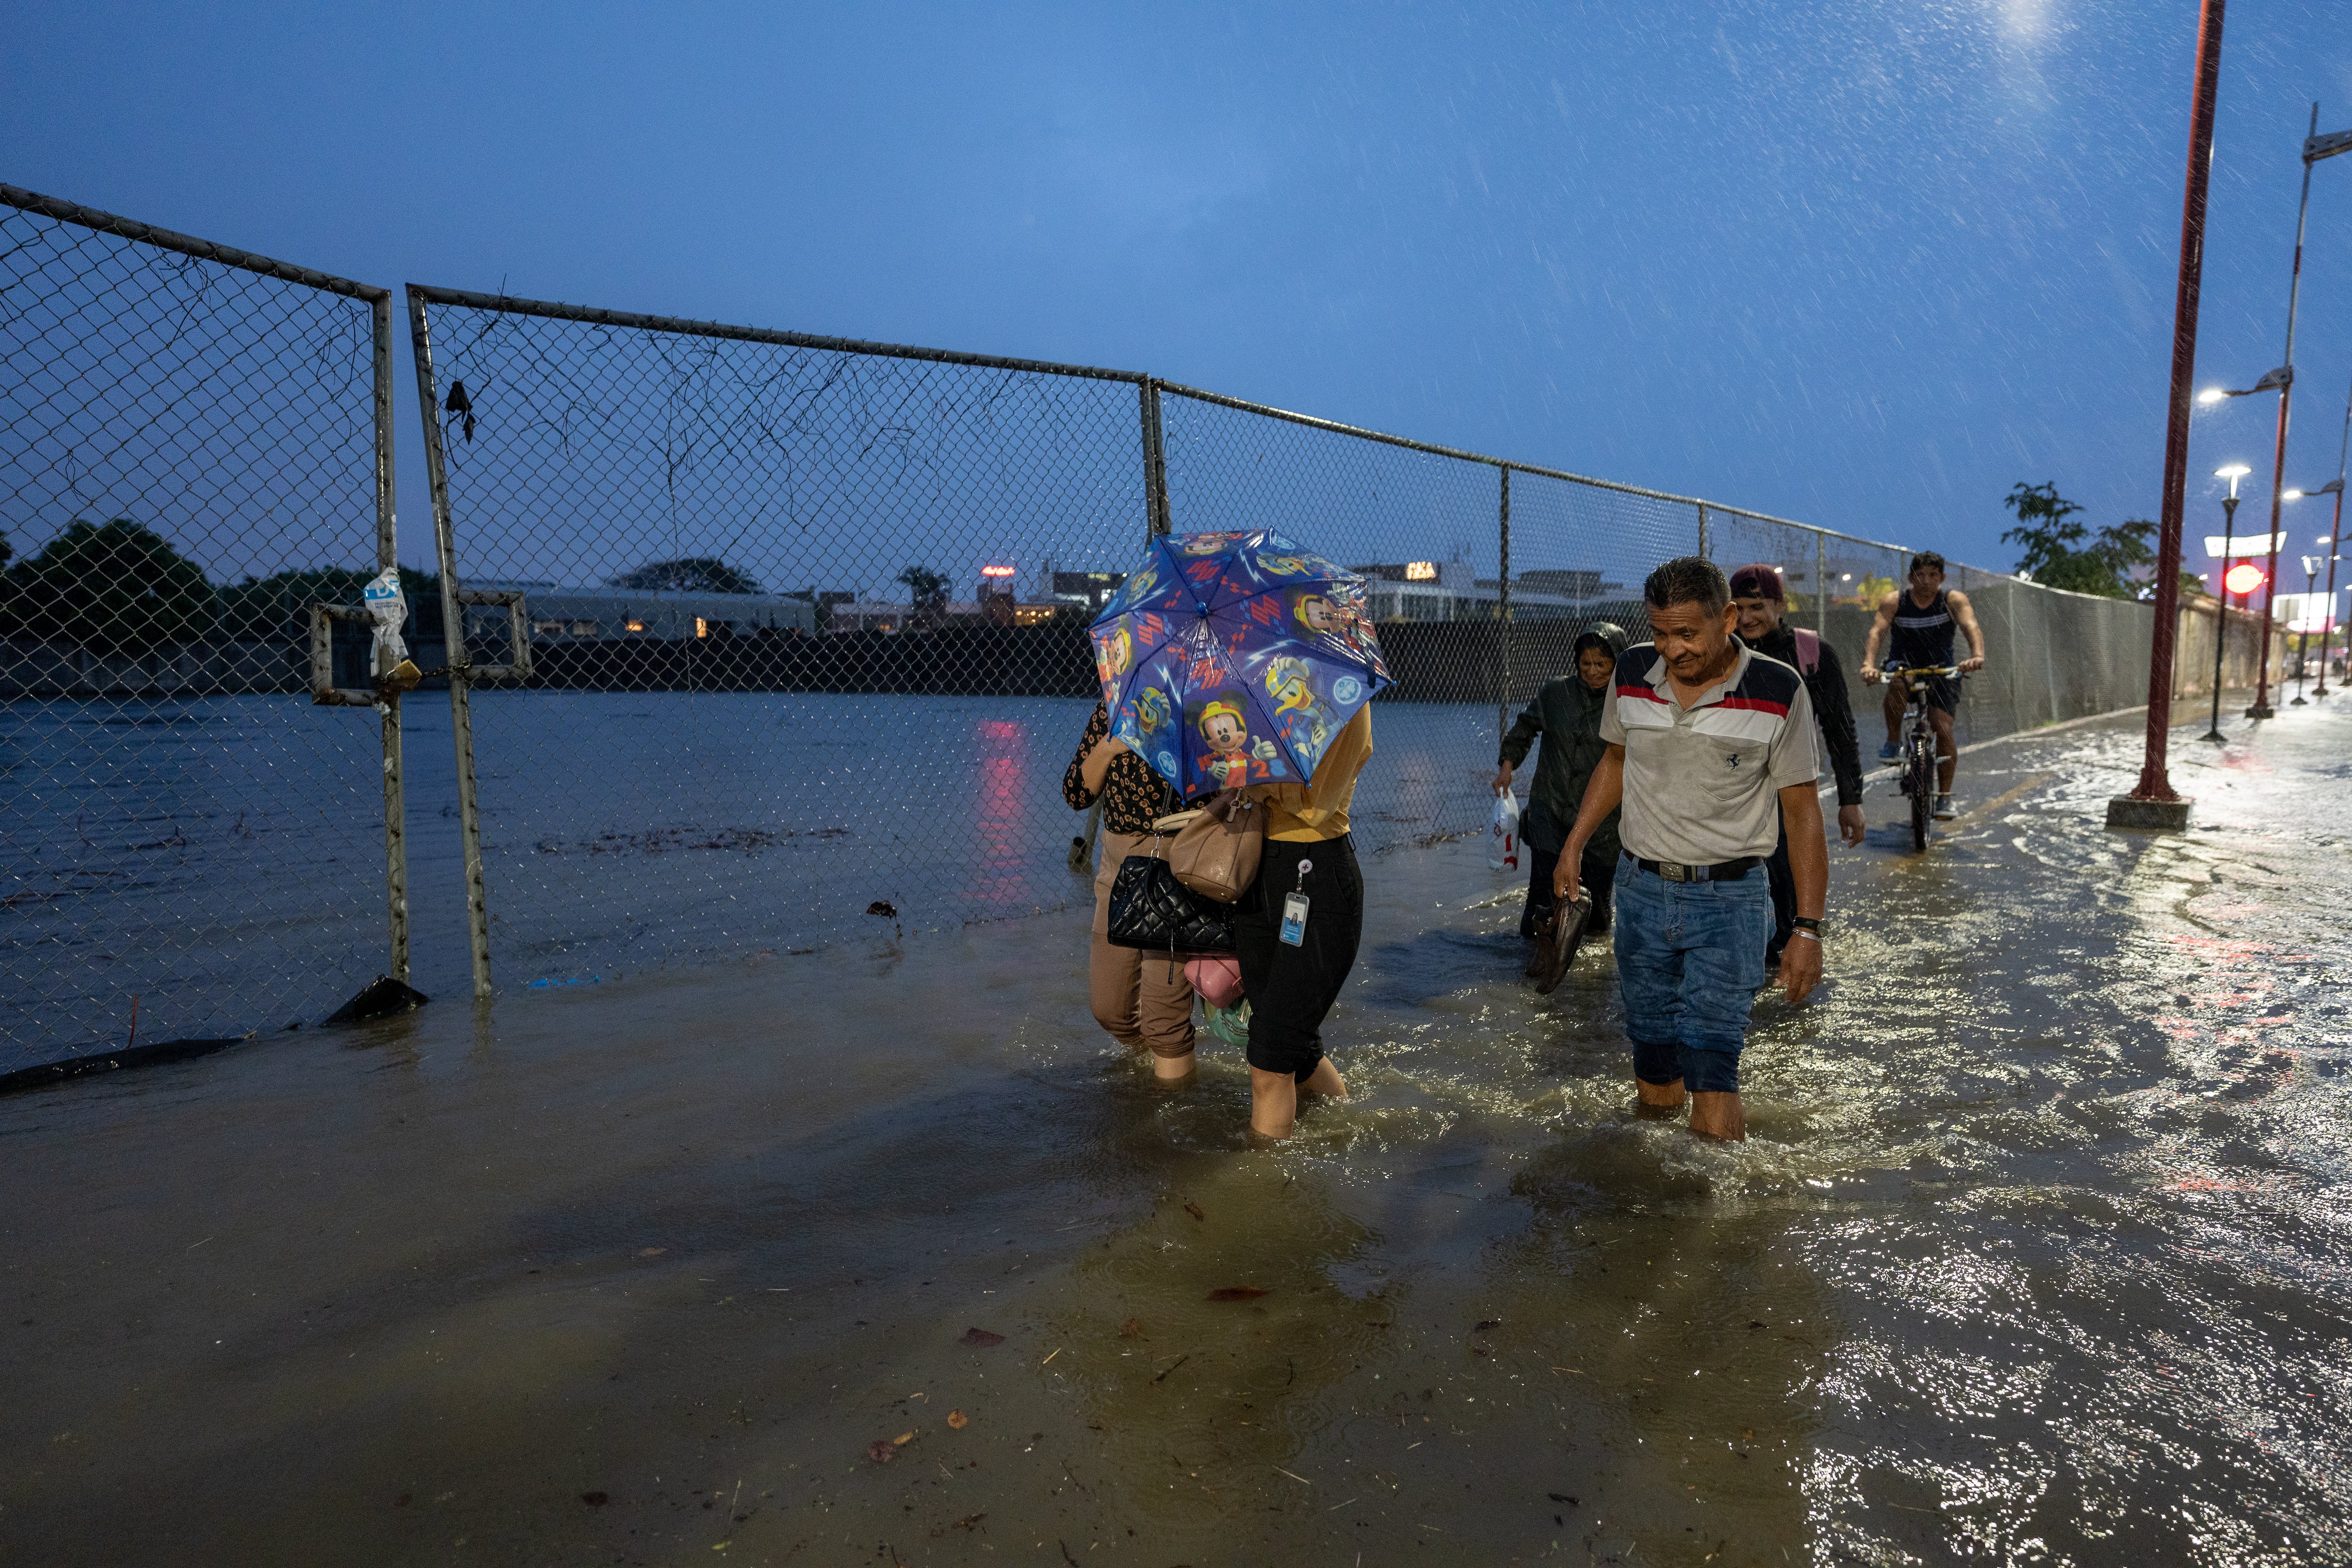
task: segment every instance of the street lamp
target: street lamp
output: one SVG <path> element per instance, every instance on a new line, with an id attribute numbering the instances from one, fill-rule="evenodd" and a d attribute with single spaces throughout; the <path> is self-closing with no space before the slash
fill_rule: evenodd
<path id="1" fill-rule="evenodd" d="M 2302 642 L 2296 652 L 2296 694 L 2290 704 L 2295 706 L 2307 705 L 2303 694 L 2303 684 L 2308 650 L 2308 635 L 2306 626 Z M 2307 614 L 2314 598 L 2314 590 L 2320 561 L 2316 556 L 2305 555 L 2300 559 L 2306 572 L 2306 592 L 2304 600 Z"/>
<path id="2" fill-rule="evenodd" d="M 2347 451 L 2352 451 L 2352 393 L 2348 393 L 2343 434 L 2339 441 L 2339 472 L 2335 479 L 2318 488 L 2315 493 L 2333 493 L 2335 497 L 2335 515 L 2329 540 L 2326 610 L 2324 620 L 2319 679 L 2314 691 L 2315 699 L 2327 695 L 2326 678 L 2328 643 L 2336 598 L 2336 562 L 2340 554 L 2342 511 Z"/>
<path id="3" fill-rule="evenodd" d="M 2226 738 L 2220 731 L 2218 722 L 2227 627 L 2228 587 L 2226 580 L 2234 530 L 2234 513 L 2239 501 L 2237 489 L 2240 479 L 2252 471 L 2246 464 L 2230 464 L 2215 470 L 2216 477 L 2227 479 L 2230 489 L 2224 500 L 2225 524 L 2221 573 L 2216 618 L 2212 712 L 2208 733 L 2201 739 L 2217 743 L 2226 743 Z"/>
<path id="4" fill-rule="evenodd" d="M 2285 460 L 2293 378 L 2293 351 L 2312 167 L 2317 162 L 2352 150 L 2352 130 L 2322 135 L 2317 132 L 2318 103 L 2313 102 L 2307 137 L 2302 149 L 2303 175 L 2283 364 L 2284 378 L 2279 388 L 2279 395 L 2270 526 L 2273 537 L 2267 574 L 2270 580 L 2266 593 L 2255 704 L 2247 711 L 2250 718 L 2267 719 L 2273 716 L 2267 699 L 2268 658 L 2273 629 L 2284 464 Z"/>

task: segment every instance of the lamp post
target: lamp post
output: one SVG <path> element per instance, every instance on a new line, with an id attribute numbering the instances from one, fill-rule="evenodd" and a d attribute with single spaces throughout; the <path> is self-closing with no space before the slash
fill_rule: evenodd
<path id="1" fill-rule="evenodd" d="M 2302 692 L 2308 649 L 2308 633 L 2306 628 L 2296 654 L 2296 694 L 2289 705 L 2295 706 L 2308 705 Z M 2315 597 L 2315 586 L 2320 561 L 2317 557 L 2306 555 L 2300 558 L 2306 572 L 2306 593 L 2303 599 L 2307 612 Z"/>
<path id="2" fill-rule="evenodd" d="M 2352 393 L 2347 393 L 2344 431 L 2339 442 L 2339 469 L 2336 478 L 2313 493 L 2334 492 L 2335 514 L 2328 542 L 2327 593 L 2323 626 L 2320 675 L 2314 691 L 2315 698 L 2323 698 L 2328 693 L 2326 680 L 2327 652 L 2336 597 L 2336 563 L 2340 552 L 2343 496 L 2345 488 L 2347 452 L 2352 452 Z"/>
<path id="3" fill-rule="evenodd" d="M 2179 260 L 2155 597 L 2142 774 L 2129 794 L 2110 798 L 2105 823 L 2111 827 L 2181 830 L 2188 826 L 2190 804 L 2169 784 L 2168 763 L 2191 399 L 2216 101 L 2226 0 L 2202 0 L 2196 56 Z"/>
<path id="4" fill-rule="evenodd" d="M 2209 731 L 2202 740 L 2216 743 L 2227 743 L 2218 723 L 2227 628 L 2228 587 L 2225 577 L 2229 570 L 2234 530 L 2234 513 L 2239 501 L 2237 488 L 2239 479 L 2252 470 L 2246 464 L 2232 464 L 2215 470 L 2216 476 L 2227 479 L 2231 489 L 2223 503 L 2225 510 L 2225 531 L 2221 570 L 2222 579 L 2218 584 L 2212 708 Z"/>
<path id="5" fill-rule="evenodd" d="M 2293 380 L 2293 350 L 2312 166 L 2316 161 L 2352 150 L 2352 131 L 2320 135 L 2316 131 L 2318 105 L 2313 102 L 2308 133 L 2301 153 L 2304 169 L 2292 275 L 2283 380 L 2280 384 L 2270 526 L 2273 542 L 2267 566 L 2268 578 L 2258 670 L 2258 689 L 2254 705 L 2246 711 L 2249 718 L 2266 719 L 2273 716 L 2267 701 L 2267 679 L 2276 580 L 2276 541 L 2280 532 L 2283 480 Z"/>

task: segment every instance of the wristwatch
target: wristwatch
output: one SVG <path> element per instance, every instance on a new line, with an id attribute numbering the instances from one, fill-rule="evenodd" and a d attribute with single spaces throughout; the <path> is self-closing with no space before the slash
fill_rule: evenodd
<path id="1" fill-rule="evenodd" d="M 1792 925 L 1795 929 L 1806 931 L 1818 938 L 1823 934 L 1823 923 L 1822 920 L 1811 917 L 1797 916 L 1792 918 Z"/>

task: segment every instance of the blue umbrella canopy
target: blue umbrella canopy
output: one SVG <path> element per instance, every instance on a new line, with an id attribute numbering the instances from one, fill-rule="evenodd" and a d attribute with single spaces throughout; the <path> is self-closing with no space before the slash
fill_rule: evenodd
<path id="1" fill-rule="evenodd" d="M 1089 628 L 1111 731 L 1189 799 L 1229 786 L 1310 780 L 1334 737 L 1375 692 L 1391 682 L 1365 602 L 1366 581 L 1273 530 L 1161 535 Z"/>

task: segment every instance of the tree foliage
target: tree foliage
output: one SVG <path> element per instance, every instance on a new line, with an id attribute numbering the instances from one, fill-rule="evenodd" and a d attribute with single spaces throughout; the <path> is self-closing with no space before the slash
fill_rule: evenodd
<path id="1" fill-rule="evenodd" d="M 918 608 L 937 611 L 945 605 L 951 584 L 950 578 L 923 565 L 910 563 L 895 580 L 908 588 L 912 603 Z"/>
<path id="2" fill-rule="evenodd" d="M 34 556 L 9 568 L 11 625 L 39 637 L 75 642 L 93 652 L 132 655 L 200 637 L 213 631 L 219 604 L 215 591 L 202 571 L 159 534 L 126 517 L 99 524 L 78 519 Z"/>
<path id="3" fill-rule="evenodd" d="M 2032 486 L 2020 481 L 2002 503 L 2015 514 L 2018 525 L 2003 532 L 2001 541 L 2019 546 L 2018 568 L 2042 585 L 2113 598 L 2135 598 L 2139 587 L 2131 575 L 2135 569 L 2153 563 L 2156 554 L 2149 542 L 2158 525 L 2142 518 L 2100 528 L 2095 535 L 2084 524 L 2071 520 L 2084 508 L 2059 495 L 2053 480 Z"/>
<path id="4" fill-rule="evenodd" d="M 608 581 L 610 586 L 646 591 L 752 595 L 761 593 L 761 585 L 747 573 L 717 558 L 682 558 L 649 562 Z"/>

